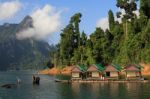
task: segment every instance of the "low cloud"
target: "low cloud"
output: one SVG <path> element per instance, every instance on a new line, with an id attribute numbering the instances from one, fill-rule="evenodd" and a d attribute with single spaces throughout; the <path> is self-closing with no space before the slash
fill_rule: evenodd
<path id="1" fill-rule="evenodd" d="M 0 20 L 4 20 L 12 17 L 19 11 L 21 7 L 21 3 L 18 1 L 12 1 L 8 2 L 0 3 Z"/>
<path id="2" fill-rule="evenodd" d="M 109 26 L 108 17 L 104 17 L 104 18 L 99 19 L 96 25 L 96 27 L 100 27 L 104 30 L 109 29 Z"/>
<path id="3" fill-rule="evenodd" d="M 21 31 L 15 35 L 18 37 L 16 38 L 20 39 L 20 40 L 29 38 L 37 40 L 43 40 L 45 39 L 53 33 L 57 32 L 60 28 L 61 23 L 60 19 L 60 15 L 61 11 L 56 11 L 55 7 L 54 7 L 50 5 L 45 5 L 43 8 L 39 9 L 38 9 L 34 12 L 31 14 L 31 16 L 33 20 L 33 28 L 29 28 L 25 30 Z"/>

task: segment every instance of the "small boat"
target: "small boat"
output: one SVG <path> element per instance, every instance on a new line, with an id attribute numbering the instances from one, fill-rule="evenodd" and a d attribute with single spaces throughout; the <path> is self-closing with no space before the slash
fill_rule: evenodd
<path id="1" fill-rule="evenodd" d="M 57 79 L 55 79 L 55 82 L 61 82 L 61 80 Z"/>
<path id="2" fill-rule="evenodd" d="M 71 81 L 69 80 L 65 80 L 55 79 L 55 82 L 60 82 L 64 83 L 62 82 L 67 83 L 65 82 L 69 83 Z"/>

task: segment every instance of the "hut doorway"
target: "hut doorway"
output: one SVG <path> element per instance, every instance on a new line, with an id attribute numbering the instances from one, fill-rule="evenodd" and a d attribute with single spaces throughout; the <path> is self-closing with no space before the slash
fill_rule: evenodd
<path id="1" fill-rule="evenodd" d="M 110 72 L 106 72 L 106 76 L 109 77 L 110 77 Z"/>

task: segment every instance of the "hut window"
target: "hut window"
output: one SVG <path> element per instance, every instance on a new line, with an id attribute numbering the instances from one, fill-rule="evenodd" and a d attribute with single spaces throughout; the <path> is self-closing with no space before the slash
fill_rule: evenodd
<path id="1" fill-rule="evenodd" d="M 92 72 L 89 72 L 89 77 L 92 77 Z"/>

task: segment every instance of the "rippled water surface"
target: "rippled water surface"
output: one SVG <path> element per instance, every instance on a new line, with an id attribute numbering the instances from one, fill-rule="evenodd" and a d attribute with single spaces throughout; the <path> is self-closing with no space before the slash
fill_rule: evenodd
<path id="1" fill-rule="evenodd" d="M 2 85 L 8 83 L 16 83 L 16 79 L 17 77 L 21 79 L 22 81 L 23 82 L 19 85 L 15 86 L 14 87 L 10 89 L 2 88 L 0 86 L 0 99 L 150 99 L 150 83 L 69 83 L 71 84 L 65 83 L 57 83 L 53 81 L 57 78 L 55 76 L 41 75 L 40 76 L 41 80 L 40 85 L 32 85 L 32 72 L 0 72 L 0 85 Z"/>

